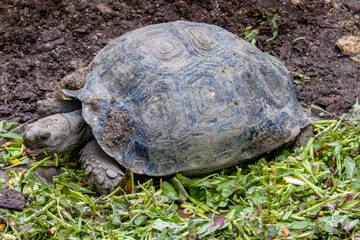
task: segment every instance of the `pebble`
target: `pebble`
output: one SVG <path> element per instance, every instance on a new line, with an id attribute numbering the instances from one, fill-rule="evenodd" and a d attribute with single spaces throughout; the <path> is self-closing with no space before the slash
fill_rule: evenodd
<path id="1" fill-rule="evenodd" d="M 41 50 L 46 51 L 48 51 L 54 49 L 59 45 L 61 45 L 65 43 L 65 39 L 63 38 L 59 38 L 61 39 L 58 39 L 54 41 L 48 42 L 42 45 L 41 46 Z"/>
<path id="2" fill-rule="evenodd" d="M 113 10 L 108 7 L 104 4 L 102 3 L 98 3 L 100 4 L 96 4 L 98 5 L 96 6 L 98 10 L 99 10 L 103 13 L 105 13 L 112 14 L 113 12 Z"/>
<path id="3" fill-rule="evenodd" d="M 345 36 L 337 40 L 336 45 L 341 51 L 344 54 L 350 57 L 353 61 L 360 62 L 360 37 L 358 36 Z"/>
<path id="4" fill-rule="evenodd" d="M 43 31 L 41 35 L 42 35 L 42 40 L 45 42 L 47 42 L 55 40 L 60 38 L 61 36 L 61 32 L 58 28 L 54 28 L 52 29 Z"/>

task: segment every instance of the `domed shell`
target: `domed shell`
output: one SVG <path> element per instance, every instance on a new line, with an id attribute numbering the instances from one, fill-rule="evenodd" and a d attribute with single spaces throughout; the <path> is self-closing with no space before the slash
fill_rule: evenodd
<path id="1" fill-rule="evenodd" d="M 86 78 L 87 82 L 79 92 L 78 98 L 83 102 L 83 115 L 87 123 L 91 126 L 96 139 L 105 152 L 125 167 L 139 174 L 154 176 L 162 176 L 180 172 L 189 175 L 206 173 L 240 163 L 274 149 L 295 138 L 303 127 L 307 125 L 309 121 L 307 113 L 299 104 L 294 93 L 292 79 L 283 65 L 277 60 L 222 28 L 208 24 L 179 21 L 148 26 L 130 32 L 116 39 L 98 53 Z"/>

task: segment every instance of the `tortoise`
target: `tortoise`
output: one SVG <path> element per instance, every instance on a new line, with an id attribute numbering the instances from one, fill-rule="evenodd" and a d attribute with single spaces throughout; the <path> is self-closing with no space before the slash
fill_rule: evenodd
<path id="1" fill-rule="evenodd" d="M 292 141 L 310 121 L 308 111 L 301 106 L 296 97 L 291 76 L 281 62 L 233 34 L 219 27 L 203 23 L 177 21 L 143 27 L 127 33 L 114 40 L 99 52 L 87 69 L 82 69 L 66 80 L 66 89 L 60 90 L 65 94 L 77 100 L 69 101 L 49 99 L 39 102 L 39 108 L 43 115 L 55 114 L 42 118 L 27 126 L 23 137 L 30 154 L 42 151 L 63 154 L 83 146 L 80 155 L 80 162 L 91 188 L 103 194 L 108 193 L 113 190 L 124 176 L 125 169 L 130 170 L 137 174 L 152 176 L 166 176 L 180 173 L 188 176 L 208 173 L 247 161 Z"/>

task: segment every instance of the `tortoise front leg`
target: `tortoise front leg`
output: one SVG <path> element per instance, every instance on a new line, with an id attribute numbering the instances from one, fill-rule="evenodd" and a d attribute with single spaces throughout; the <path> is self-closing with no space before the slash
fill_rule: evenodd
<path id="1" fill-rule="evenodd" d="M 84 171 L 85 177 L 88 182 L 91 189 L 96 191 L 101 194 L 108 194 L 112 192 L 117 186 L 121 180 L 125 175 L 119 163 L 104 152 L 95 140 L 94 140 L 85 145 L 85 147 L 81 151 L 81 155 L 80 159 L 81 167 Z"/>
<path id="2" fill-rule="evenodd" d="M 90 63 L 89 67 L 81 68 L 66 76 L 61 80 L 60 84 L 56 87 L 54 92 L 53 92 L 45 99 L 37 102 L 37 115 L 41 118 L 58 113 L 64 113 L 71 112 L 76 110 L 81 109 L 81 102 L 75 99 L 70 100 L 66 100 L 63 98 L 68 96 L 65 91 L 71 90 L 69 92 L 78 90 L 82 88 L 86 82 L 86 75 L 93 65 Z"/>
<path id="3" fill-rule="evenodd" d="M 75 99 L 71 100 L 65 100 L 54 97 L 50 97 L 45 99 L 37 101 L 37 113 L 40 118 L 44 118 L 44 117 L 59 113 L 65 113 L 72 112 L 76 110 L 81 109 L 81 102 Z"/>

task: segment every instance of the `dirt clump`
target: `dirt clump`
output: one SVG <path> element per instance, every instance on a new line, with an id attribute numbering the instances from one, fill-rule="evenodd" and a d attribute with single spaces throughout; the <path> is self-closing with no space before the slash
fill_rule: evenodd
<path id="1" fill-rule="evenodd" d="M 119 111 L 109 107 L 107 110 L 107 117 L 108 119 L 103 133 L 102 134 L 102 142 L 109 147 L 113 147 L 121 143 L 124 148 L 126 148 L 128 143 L 130 142 L 130 138 L 135 134 L 134 128 L 128 124 L 129 120 L 127 111 Z"/>
<path id="2" fill-rule="evenodd" d="M 12 209 L 21 210 L 26 207 L 26 202 L 25 198 L 22 193 L 9 189 L 4 188 L 0 189 L 0 207 Z"/>

